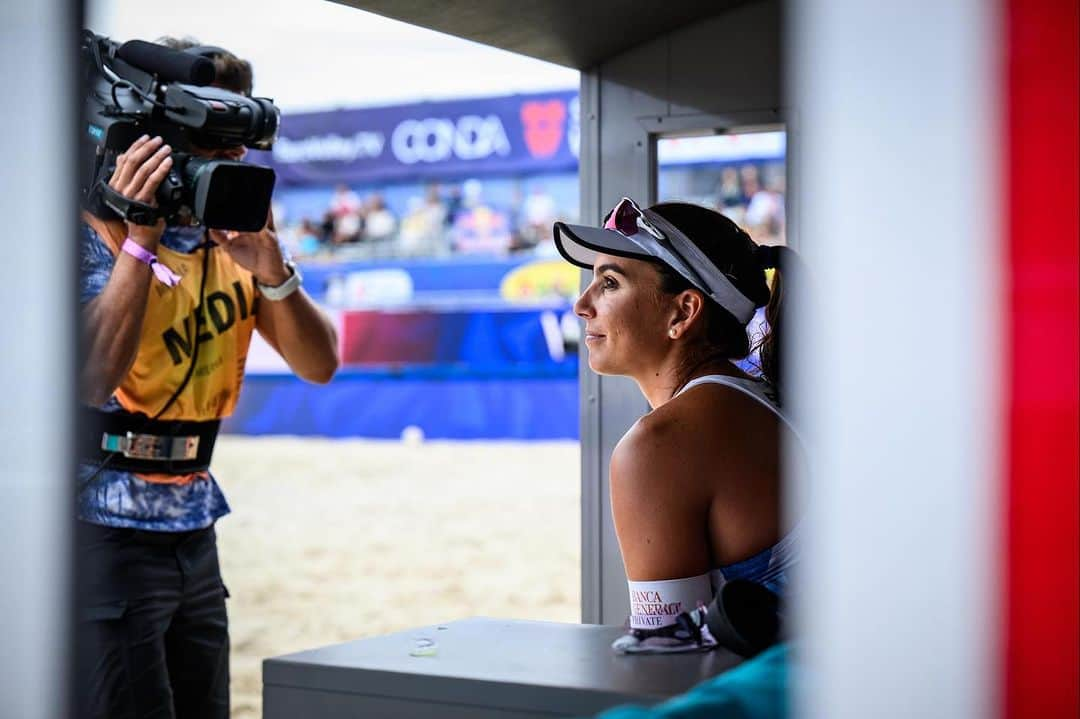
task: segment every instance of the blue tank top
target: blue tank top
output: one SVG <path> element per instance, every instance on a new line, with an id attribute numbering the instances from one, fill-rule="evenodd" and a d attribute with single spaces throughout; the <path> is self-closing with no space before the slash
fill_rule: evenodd
<path id="1" fill-rule="evenodd" d="M 718 591 L 723 584 L 734 579 L 745 579 L 762 585 L 783 597 L 789 578 L 788 570 L 796 563 L 801 553 L 800 524 L 793 529 L 774 545 L 751 557 L 729 565 L 712 568 L 710 575 L 714 592 Z M 701 384 L 719 384 L 731 387 L 750 396 L 771 410 L 794 434 L 802 442 L 801 436 L 790 420 L 781 410 L 774 389 L 765 381 L 721 375 L 707 375 L 693 379 L 679 390 L 675 396 Z"/>

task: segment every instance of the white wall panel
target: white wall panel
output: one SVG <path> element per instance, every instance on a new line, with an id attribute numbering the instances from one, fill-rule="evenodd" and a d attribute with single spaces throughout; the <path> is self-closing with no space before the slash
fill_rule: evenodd
<path id="1" fill-rule="evenodd" d="M 821 0 L 793 4 L 792 90 L 801 125 L 800 167 L 795 179 L 801 203 L 803 245 L 812 270 L 816 314 L 802 317 L 800 344 L 791 364 L 798 371 L 802 417 L 814 441 L 809 499 L 811 519 L 801 607 L 809 667 L 806 714 L 817 717 L 929 717 L 972 718 L 992 716 L 996 585 L 991 570 L 995 518 L 998 348 L 993 329 L 997 306 L 998 220 L 992 4 L 977 1 L 893 3 Z"/>
<path id="2" fill-rule="evenodd" d="M 73 504 L 72 391 L 73 348 L 71 340 L 74 312 L 76 253 L 71 122 L 76 104 L 72 65 L 74 36 L 69 3 L 58 0 L 38 0 L 34 2 L 5 2 L 0 10 L 0 66 L 4 67 L 4 101 L 0 109 L 0 156 L 3 166 L 0 211 L 5 223 L 0 281 L 0 335 L 3 346 L 0 363 L 4 400 L 0 407 L 0 562 L 0 634 L 4 643 L 0 665 L 0 716 L 27 719 L 62 717 L 66 703 L 69 580 L 67 560 Z"/>

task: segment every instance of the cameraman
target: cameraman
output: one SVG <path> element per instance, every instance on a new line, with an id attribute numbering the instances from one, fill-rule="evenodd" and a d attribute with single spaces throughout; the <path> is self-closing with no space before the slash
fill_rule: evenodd
<path id="1" fill-rule="evenodd" d="M 96 458 L 85 450 L 78 471 L 78 547 L 80 636 L 78 712 L 92 717 L 227 717 L 229 713 L 229 645 L 224 586 L 219 569 L 214 522 L 231 511 L 211 472 L 174 470 L 175 448 L 212 447 L 219 419 L 232 413 L 239 392 L 252 331 L 256 329 L 302 379 L 326 384 L 338 367 L 336 332 L 330 320 L 300 287 L 295 268 L 284 256 L 271 217 L 260 232 L 209 231 L 198 225 L 139 225 L 82 213 L 80 294 L 85 364 L 81 367 L 82 400 L 94 421 L 107 423 L 88 440 Z M 160 137 L 141 136 L 120 156 L 108 185 L 126 198 L 154 205 L 155 191 L 172 166 L 171 149 Z M 218 87 L 248 96 L 252 91 L 251 65 L 218 48 L 194 48 L 214 60 Z M 240 159 L 245 148 L 195 149 L 203 157 Z M 194 43 L 166 41 L 173 49 L 189 49 Z"/>

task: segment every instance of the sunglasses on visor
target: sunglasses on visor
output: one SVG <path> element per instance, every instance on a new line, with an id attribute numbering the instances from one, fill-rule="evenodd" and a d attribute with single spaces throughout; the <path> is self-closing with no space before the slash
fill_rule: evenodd
<path id="1" fill-rule="evenodd" d="M 755 310 L 754 303 L 744 296 L 701 250 L 684 234 L 655 212 L 642 210 L 631 198 L 623 197 L 605 217 L 602 227 L 623 236 L 652 256 L 663 261 L 685 279 L 719 304 L 745 325 L 752 318 Z"/>

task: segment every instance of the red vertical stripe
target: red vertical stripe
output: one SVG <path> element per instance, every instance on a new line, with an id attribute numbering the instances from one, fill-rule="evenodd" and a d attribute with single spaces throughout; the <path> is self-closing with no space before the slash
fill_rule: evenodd
<path id="1" fill-rule="evenodd" d="M 1077 0 L 1005 0 L 1007 134 L 1005 206 L 1009 209 L 1006 267 L 1007 447 L 1005 618 L 1005 717 L 1018 719 L 1080 716 L 1080 409 L 1080 208 L 1078 141 L 1080 14 Z"/>

